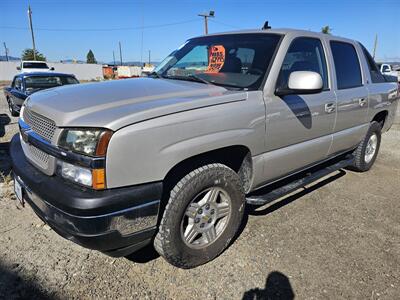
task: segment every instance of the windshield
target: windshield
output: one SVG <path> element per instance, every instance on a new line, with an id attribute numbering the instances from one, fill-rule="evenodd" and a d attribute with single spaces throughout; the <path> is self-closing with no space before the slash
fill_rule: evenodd
<path id="1" fill-rule="evenodd" d="M 26 77 L 25 80 L 25 89 L 27 92 L 36 90 L 41 89 L 45 89 L 59 86 L 71 84 L 75 84 L 79 83 L 74 77 L 68 76 L 34 76 L 30 77 Z"/>
<path id="2" fill-rule="evenodd" d="M 23 68 L 27 68 L 44 69 L 48 69 L 48 67 L 46 63 L 36 62 L 26 62 L 24 63 L 23 64 Z"/>
<path id="3" fill-rule="evenodd" d="M 155 72 L 159 77 L 182 80 L 192 80 L 219 85 L 227 87 L 250 90 L 258 89 L 271 62 L 274 53 L 280 39 L 280 35 L 274 34 L 257 33 L 253 34 L 232 34 L 202 37 L 189 40 L 182 46 L 170 54 L 157 68 Z"/>

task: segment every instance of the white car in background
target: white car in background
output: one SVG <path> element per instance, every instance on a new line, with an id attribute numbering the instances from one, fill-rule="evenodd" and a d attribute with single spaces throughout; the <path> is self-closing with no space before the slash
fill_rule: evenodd
<path id="1" fill-rule="evenodd" d="M 43 72 L 45 72 L 54 71 L 54 67 L 49 67 L 46 62 L 40 61 L 21 61 L 21 65 L 16 69 L 21 71 L 21 73 Z"/>
<path id="2" fill-rule="evenodd" d="M 380 65 L 380 71 L 382 74 L 392 76 L 397 77 L 399 83 L 400 81 L 400 66 L 396 65 L 386 64 L 384 63 Z"/>

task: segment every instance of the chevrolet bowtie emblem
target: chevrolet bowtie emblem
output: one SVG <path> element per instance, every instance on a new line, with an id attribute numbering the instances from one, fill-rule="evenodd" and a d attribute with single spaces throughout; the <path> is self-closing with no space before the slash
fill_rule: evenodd
<path id="1" fill-rule="evenodd" d="M 28 138 L 27 129 L 22 129 L 24 128 L 20 127 L 20 131 L 23 141 L 27 143 L 28 142 Z"/>

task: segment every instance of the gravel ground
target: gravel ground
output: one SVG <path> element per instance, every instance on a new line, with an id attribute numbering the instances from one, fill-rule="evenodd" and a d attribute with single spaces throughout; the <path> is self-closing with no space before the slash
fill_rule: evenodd
<path id="1" fill-rule="evenodd" d="M 204 299 L 262 299 L 266 298 L 331 299 L 400 299 L 400 198 L 399 194 L 400 174 L 400 125 L 395 125 L 383 138 L 380 155 L 371 171 L 363 174 L 346 171 L 339 172 L 315 185 L 254 212 L 248 212 L 240 236 L 222 255 L 209 264 L 190 270 L 183 270 L 172 267 L 154 253 L 151 248 L 145 249 L 133 257 L 114 259 L 97 252 L 82 248 L 60 237 L 37 218 L 29 207 L 22 208 L 17 202 L 12 192 L 12 180 L 7 176 L 0 185 L 0 298 L 58 299 L 73 298 L 93 298 Z M 18 130 L 13 117 L 10 125 L 5 126 L 5 136 L 0 137 L 0 148 Z M 6 120 L 2 114 L 6 112 L 5 100 L 2 94 L 0 100 L 0 120 Z M 0 152 L 1 156 L 5 159 L 5 152 Z"/>

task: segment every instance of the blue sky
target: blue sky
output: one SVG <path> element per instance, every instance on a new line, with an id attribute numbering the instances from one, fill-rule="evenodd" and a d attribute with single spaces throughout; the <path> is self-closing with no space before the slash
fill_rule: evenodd
<path id="1" fill-rule="evenodd" d="M 3 42 L 6 42 L 12 56 L 19 56 L 24 48 L 31 47 L 31 40 L 28 28 L 27 8 L 30 3 L 33 13 L 33 22 L 37 49 L 46 55 L 49 60 L 56 61 L 64 59 L 85 59 L 89 49 L 93 50 L 97 60 L 107 62 L 112 61 L 112 52 L 115 51 L 116 59 L 119 57 L 118 42 L 122 41 L 123 61 L 141 60 L 141 29 L 129 29 L 144 26 L 143 35 L 143 60 L 147 59 L 149 48 L 152 53 L 152 60 L 159 61 L 190 37 L 203 34 L 204 29 L 202 19 L 196 14 L 210 10 L 215 10 L 215 19 L 209 22 L 210 33 L 239 29 L 260 28 L 266 19 L 272 27 L 287 27 L 318 31 L 325 25 L 329 25 L 333 30 L 333 34 L 351 38 L 361 41 L 372 52 L 375 34 L 378 34 L 377 58 L 383 60 L 400 60 L 400 43 L 399 24 L 400 0 L 342 0 L 296 1 L 292 0 L 272 1 L 229 1 L 225 0 L 213 1 L 183 1 L 165 0 L 131 1 L 47 0 L 0 0 L 0 54 L 4 55 Z M 181 22 L 181 24 L 160 27 L 155 26 Z M 117 30 L 125 28 L 129 30 Z"/>

